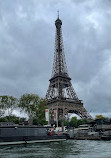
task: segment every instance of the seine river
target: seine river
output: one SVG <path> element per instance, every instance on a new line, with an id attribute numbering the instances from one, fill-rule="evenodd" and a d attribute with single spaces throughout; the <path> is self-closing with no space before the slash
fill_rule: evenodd
<path id="1" fill-rule="evenodd" d="M 98 141 L 80 140 L 66 140 L 68 141 L 57 142 L 33 144 L 28 145 L 24 146 L 25 145 L 12 146 L 8 146 L 0 147 L 0 158 L 111 158 L 111 141 Z"/>

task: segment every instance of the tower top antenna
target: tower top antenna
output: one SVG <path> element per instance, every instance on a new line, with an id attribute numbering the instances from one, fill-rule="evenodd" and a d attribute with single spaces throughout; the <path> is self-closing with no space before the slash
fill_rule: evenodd
<path id="1" fill-rule="evenodd" d="M 59 18 L 59 10 L 57 11 L 58 13 L 58 20 Z"/>

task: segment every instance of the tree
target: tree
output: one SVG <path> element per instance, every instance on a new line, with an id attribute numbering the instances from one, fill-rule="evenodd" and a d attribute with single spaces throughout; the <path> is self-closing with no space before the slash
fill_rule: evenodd
<path id="1" fill-rule="evenodd" d="M 26 121 L 26 118 L 21 118 L 14 115 L 10 115 L 12 116 L 8 116 L 2 117 L 0 118 L 0 122 L 5 122 L 9 121 L 10 122 L 14 122 L 16 124 L 22 123 Z"/>
<path id="2" fill-rule="evenodd" d="M 36 112 L 39 108 L 38 105 L 40 101 L 40 99 L 38 95 L 34 94 L 24 94 L 20 97 L 19 101 L 19 105 L 18 103 L 19 109 L 20 107 L 22 112 L 22 110 L 28 114 L 29 118 L 32 118 L 36 116 Z"/>
<path id="3" fill-rule="evenodd" d="M 107 118 L 102 115 L 96 115 L 95 120 L 103 118 Z"/>
<path id="4" fill-rule="evenodd" d="M 38 114 L 35 116 L 38 116 L 38 119 L 43 120 L 45 119 L 45 115 L 46 103 L 45 99 L 41 98 L 38 104 L 38 109 L 36 114 Z"/>
<path id="5" fill-rule="evenodd" d="M 77 121 L 78 123 L 77 117 L 72 117 L 70 122 L 70 126 L 73 127 L 77 127 Z"/>
<path id="6" fill-rule="evenodd" d="M 64 122 L 64 126 L 65 126 L 69 127 L 70 123 L 69 120 L 65 120 Z"/>
<path id="7" fill-rule="evenodd" d="M 39 97 L 38 95 L 34 94 L 25 94 L 21 96 L 19 100 L 19 109 L 20 107 L 22 112 L 22 110 L 28 114 L 30 120 L 33 120 L 33 123 L 36 124 L 36 123 L 39 124 L 43 124 L 44 121 L 45 123 L 45 107 L 46 103 L 45 99 Z"/>
<path id="8" fill-rule="evenodd" d="M 0 110 L 0 118 L 3 117 L 4 113 L 5 115 L 5 110 L 1 109 Z"/>
<path id="9" fill-rule="evenodd" d="M 4 117 L 7 118 L 5 119 L 11 122 L 14 122 L 15 124 L 19 124 L 20 120 L 20 118 L 14 115 L 10 115 L 12 116 L 8 116 Z"/>
<path id="10" fill-rule="evenodd" d="M 0 96 L 0 108 L 4 110 L 7 110 L 8 111 L 8 115 L 12 115 L 13 110 L 17 107 L 18 100 L 16 100 L 18 99 L 12 96 Z"/>
<path id="11" fill-rule="evenodd" d="M 89 121 L 86 119 L 79 119 L 77 123 L 77 126 L 87 123 Z"/>
<path id="12" fill-rule="evenodd" d="M 36 110 L 36 114 L 34 118 L 36 121 L 35 122 L 37 122 L 36 124 L 40 124 L 43 125 L 43 124 L 48 124 L 48 122 L 45 120 L 45 109 L 46 109 L 46 102 L 45 99 L 42 98 L 41 97 L 39 103 L 38 103 L 38 109 Z M 35 123 L 34 123 L 35 124 Z"/>

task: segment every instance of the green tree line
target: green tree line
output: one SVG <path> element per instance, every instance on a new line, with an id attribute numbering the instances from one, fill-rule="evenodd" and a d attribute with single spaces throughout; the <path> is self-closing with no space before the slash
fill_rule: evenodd
<path id="1" fill-rule="evenodd" d="M 26 121 L 26 118 L 22 117 L 18 117 L 12 114 L 15 109 L 17 111 L 18 109 L 21 113 L 21 116 L 23 116 L 23 112 L 27 114 L 29 120 L 32 121 L 32 124 L 36 125 L 40 124 L 43 125 L 48 123 L 45 120 L 45 115 L 46 103 L 45 99 L 41 98 L 36 94 L 23 94 L 20 98 L 16 98 L 12 96 L 0 96 L 0 122 L 5 122 L 10 121 L 18 124 L 19 123 L 23 122 L 21 121 Z M 87 123 L 87 120 L 85 119 L 77 119 L 77 117 L 73 117 L 69 120 L 65 120 L 64 125 L 68 127 L 78 127 L 79 125 Z M 102 115 L 96 115 L 95 119 L 106 118 Z M 61 126 L 61 122 L 59 119 L 59 126 Z M 4 115 L 6 112 L 7 110 L 7 116 L 4 116 Z"/>
<path id="2" fill-rule="evenodd" d="M 68 127 L 74 127 L 76 128 L 80 125 L 89 123 L 88 122 L 88 120 L 86 119 L 77 119 L 77 117 L 72 117 L 71 120 L 65 120 L 64 125 Z M 110 119 L 108 118 L 107 118 L 100 114 L 101 115 L 96 115 L 94 120 L 103 119 Z M 59 124 L 60 124 L 60 123 L 59 122 Z"/>
<path id="3" fill-rule="evenodd" d="M 16 123 L 20 123 L 21 121 L 21 119 L 20 118 L 15 116 L 14 114 L 13 116 L 13 111 L 15 110 L 19 110 L 20 112 L 23 117 L 22 112 L 26 113 L 30 121 L 32 121 L 33 124 L 47 124 L 47 122 L 45 120 L 45 113 L 46 103 L 45 99 L 41 98 L 36 94 L 23 94 L 19 99 L 12 96 L 0 96 L 0 121 L 12 121 Z M 9 115 L 4 117 L 4 114 L 7 110 L 8 114 Z"/>

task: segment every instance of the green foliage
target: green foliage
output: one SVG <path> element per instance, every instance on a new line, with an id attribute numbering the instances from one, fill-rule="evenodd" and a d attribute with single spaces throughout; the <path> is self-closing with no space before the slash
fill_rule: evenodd
<path id="1" fill-rule="evenodd" d="M 34 94 L 23 94 L 20 98 L 20 99 L 15 98 L 12 96 L 0 96 L 0 121 L 3 122 L 9 121 L 13 122 L 17 124 L 25 121 L 25 118 L 20 118 L 13 115 L 12 114 L 13 110 L 19 108 L 20 108 L 21 112 L 23 112 L 23 111 L 28 114 L 30 122 L 32 121 L 34 125 L 44 125 L 49 123 L 46 121 L 45 120 L 45 115 L 46 103 L 45 99 L 39 97 L 38 95 Z M 70 120 L 65 120 L 64 123 L 65 126 L 69 127 L 78 127 L 78 126 L 87 122 L 87 120 L 83 119 L 79 119 L 79 120 L 75 117 L 71 117 L 73 118 L 69 121 Z M 8 116 L 4 117 L 3 118 L 3 114 L 6 109 L 8 112 Z M 53 112 L 50 112 L 50 118 L 53 119 Z M 58 123 L 59 126 L 61 126 L 61 120 L 59 120 Z M 99 117 L 102 116 L 101 114 Z"/>
<path id="2" fill-rule="evenodd" d="M 88 122 L 87 119 L 79 119 L 78 122 L 78 126 L 84 124 Z"/>
<path id="3" fill-rule="evenodd" d="M 29 117 L 30 120 L 33 120 L 33 124 L 38 125 L 36 124 L 41 124 L 41 126 L 44 122 L 46 125 L 45 118 L 45 110 L 46 106 L 45 108 L 46 103 L 45 99 L 39 97 L 38 95 L 34 94 L 25 94 L 23 95 L 22 95 L 19 101 L 19 109 L 20 107 L 22 112 L 23 111 L 27 113 Z"/>
<path id="4" fill-rule="evenodd" d="M 19 117 L 17 117 L 14 115 L 10 116 L 6 116 L 5 118 L 9 121 L 7 122 L 14 122 L 15 124 L 19 124 Z"/>
<path id="5" fill-rule="evenodd" d="M 4 109 L 0 109 L 0 117 L 1 117 L 5 114 L 5 110 Z"/>
<path id="6" fill-rule="evenodd" d="M 45 120 L 45 115 L 46 103 L 45 99 L 41 98 L 38 104 L 38 109 L 36 111 L 36 118 L 37 116 L 39 120 Z"/>
<path id="7" fill-rule="evenodd" d="M 77 117 L 72 117 L 70 122 L 70 126 L 73 127 L 77 127 L 78 126 L 77 122 L 78 123 Z"/>
<path id="8" fill-rule="evenodd" d="M 38 109 L 36 109 L 36 114 L 33 121 L 33 124 L 36 125 L 40 124 L 41 125 L 47 125 L 48 123 L 45 119 L 45 111 L 46 105 L 45 107 L 46 103 L 45 99 L 41 98 L 40 99 L 38 105 Z"/>
<path id="9" fill-rule="evenodd" d="M 8 121 L 6 117 L 1 117 L 0 120 L 0 122 L 7 122 Z"/>
<path id="10" fill-rule="evenodd" d="M 27 113 L 29 117 L 30 118 L 34 118 L 32 117 L 36 116 L 36 113 L 39 108 L 38 105 L 40 101 L 40 99 L 38 95 L 34 94 L 25 94 L 21 96 L 19 101 L 19 105 L 18 105 L 20 109 L 21 107 L 21 111 L 23 111 Z"/>
<path id="11" fill-rule="evenodd" d="M 15 98 L 12 96 L 0 96 L 0 108 L 6 110 L 8 110 L 8 114 L 11 115 L 13 111 L 17 106 L 17 102 L 18 102 L 17 98 Z"/>
<path id="12" fill-rule="evenodd" d="M 42 119 L 40 123 L 42 125 L 47 125 L 48 123 L 48 121 L 47 121 L 43 119 Z"/>
<path id="13" fill-rule="evenodd" d="M 71 120 L 65 120 L 64 122 L 64 126 L 71 127 L 75 127 L 76 128 L 80 125 L 87 123 L 87 119 L 77 119 L 77 117 L 72 117 Z"/>
<path id="14" fill-rule="evenodd" d="M 38 125 L 39 124 L 39 120 L 36 118 L 34 118 L 33 121 L 33 125 Z"/>
<path id="15" fill-rule="evenodd" d="M 19 108 L 23 113 L 23 111 L 28 114 L 30 120 L 36 119 L 36 123 L 35 122 L 34 120 L 34 125 L 35 124 L 47 124 L 47 122 L 45 120 L 45 113 L 46 103 L 45 99 L 39 97 L 38 95 L 34 94 L 25 94 L 21 96 L 20 99 L 15 98 L 11 96 L 0 96 L 0 117 L 2 117 L 1 120 L 6 121 L 12 121 L 16 123 L 19 123 L 20 122 L 20 118 L 12 116 L 12 114 L 13 110 Z M 8 116 L 3 118 L 3 115 L 6 110 L 8 111 Z"/>
<path id="16" fill-rule="evenodd" d="M 21 123 L 21 120 L 25 121 L 27 119 L 25 118 L 21 118 L 14 115 L 10 115 L 12 116 L 8 116 L 2 117 L 0 118 L 0 122 L 15 122 L 13 123 L 17 124 Z"/>
<path id="17" fill-rule="evenodd" d="M 40 120 L 36 118 L 34 119 L 33 120 L 33 125 L 47 125 L 49 123 L 44 119 L 42 119 Z"/>
<path id="18" fill-rule="evenodd" d="M 103 118 L 107 118 L 102 115 L 96 115 L 95 120 Z"/>
<path id="19" fill-rule="evenodd" d="M 65 126 L 69 127 L 70 125 L 70 121 L 69 120 L 65 120 L 64 122 L 64 126 Z"/>

